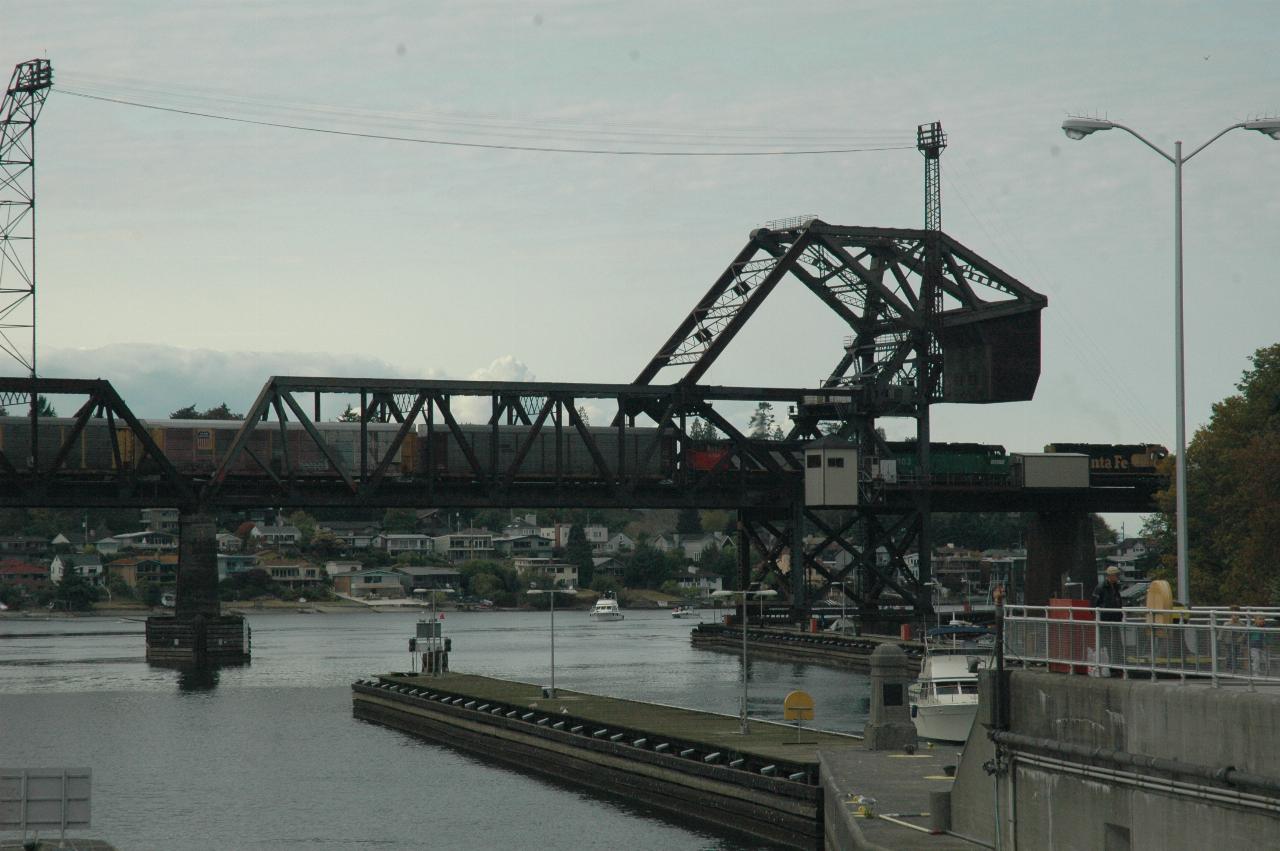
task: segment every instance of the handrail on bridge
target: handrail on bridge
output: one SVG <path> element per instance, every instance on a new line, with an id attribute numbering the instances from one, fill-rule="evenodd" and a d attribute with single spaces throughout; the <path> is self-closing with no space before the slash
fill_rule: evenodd
<path id="1" fill-rule="evenodd" d="M 1047 665 L 1051 671 L 1106 676 L 1205 680 L 1216 687 L 1224 681 L 1255 686 L 1260 683 L 1280 683 L 1280 607 L 1265 607 L 1152 609 L 1144 608 L 1106 609 L 1066 606 L 1008 605 L 1004 606 L 1004 640 L 1006 657 L 1025 663 Z"/>

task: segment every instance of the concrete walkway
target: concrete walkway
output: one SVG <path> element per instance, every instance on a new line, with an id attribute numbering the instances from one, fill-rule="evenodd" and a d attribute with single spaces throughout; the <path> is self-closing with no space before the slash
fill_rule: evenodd
<path id="1" fill-rule="evenodd" d="M 957 766 L 962 748 L 952 745 L 931 747 L 923 743 L 915 753 L 845 749 L 820 752 L 826 807 L 825 817 L 828 847 L 859 849 L 972 849 L 984 847 L 950 835 L 932 835 L 928 833 L 929 792 L 949 790 L 955 779 L 946 773 L 946 766 Z M 858 813 L 865 805 L 875 817 L 867 818 Z M 922 832 L 907 825 L 927 829 Z"/>

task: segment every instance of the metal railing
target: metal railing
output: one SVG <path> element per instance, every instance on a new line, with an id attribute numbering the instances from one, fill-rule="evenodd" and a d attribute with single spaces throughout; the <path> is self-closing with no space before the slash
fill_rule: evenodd
<path id="1" fill-rule="evenodd" d="M 1004 641 L 1006 658 L 1026 663 L 1046 665 L 1053 671 L 1101 676 L 1202 679 L 1215 686 L 1224 681 L 1234 683 L 1280 683 L 1280 608 L 1211 609 L 1205 608 L 1162 610 L 1145 609 L 1099 610 L 1085 607 L 1005 605 L 1004 610 Z"/>

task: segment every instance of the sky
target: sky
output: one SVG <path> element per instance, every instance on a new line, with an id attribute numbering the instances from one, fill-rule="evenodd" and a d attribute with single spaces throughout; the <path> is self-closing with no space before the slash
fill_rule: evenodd
<path id="1" fill-rule="evenodd" d="M 40 352 L 43 375 L 109 378 L 141 416 L 162 416 L 185 404 L 247 406 L 271 373 L 629 382 L 761 223 L 808 213 L 840 225 L 921 226 L 923 161 L 913 146 L 916 124 L 939 119 L 951 140 L 942 158 L 943 230 L 1050 299 L 1043 316 L 1043 371 L 1034 401 L 994 406 L 937 406 L 934 439 L 994 443 L 1029 451 L 1055 441 L 1174 443 L 1173 302 L 1173 167 L 1121 130 L 1070 142 L 1059 128 L 1068 112 L 1121 120 L 1166 150 L 1179 138 L 1192 148 L 1234 122 L 1280 112 L 1273 44 L 1280 16 L 1276 3 L 661 2 L 272 3 L 0 2 L 0 65 L 47 56 L 56 81 L 37 128 Z M 1273 235 L 1280 220 L 1280 142 L 1237 129 L 1192 160 L 1184 171 L 1188 426 L 1206 423 L 1213 403 L 1232 392 L 1251 352 L 1280 338 Z M 772 296 L 705 377 L 708 384 L 815 386 L 840 356 L 841 324 L 794 279 Z M 502 143 L 580 144 L 612 133 L 632 144 L 803 146 L 806 141 L 892 142 L 907 149 L 796 157 L 616 157 L 447 147 L 251 126 L 86 99 L 69 92 L 348 131 Z"/>

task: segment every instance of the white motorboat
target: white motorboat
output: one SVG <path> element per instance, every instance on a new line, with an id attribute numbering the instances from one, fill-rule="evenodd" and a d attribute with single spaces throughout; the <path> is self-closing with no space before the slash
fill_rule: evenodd
<path id="1" fill-rule="evenodd" d="M 619 604 L 612 594 L 607 594 L 597 600 L 589 615 L 590 619 L 597 622 L 620 621 L 624 619 L 624 615 L 620 610 Z"/>
<path id="2" fill-rule="evenodd" d="M 984 627 L 961 623 L 953 623 L 928 630 L 925 639 L 925 652 L 919 680 L 909 688 L 911 715 L 919 735 L 923 738 L 949 742 L 965 742 L 976 717 L 979 701 L 977 672 L 990 664 L 994 648 L 994 636 Z"/>
<path id="3" fill-rule="evenodd" d="M 672 618 L 701 618 L 701 610 L 692 606 L 686 606 L 682 605 L 675 607 L 672 611 Z"/>

